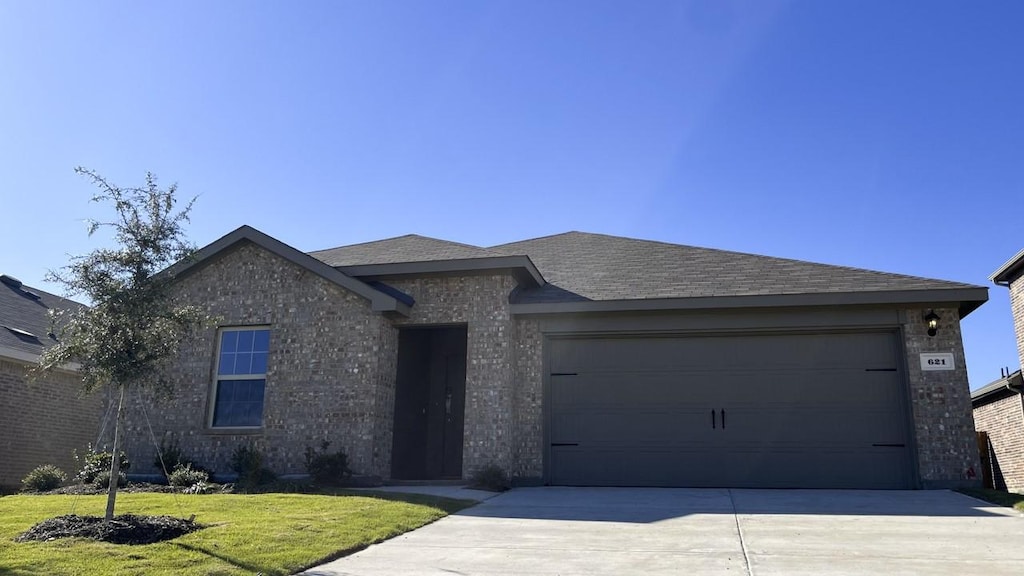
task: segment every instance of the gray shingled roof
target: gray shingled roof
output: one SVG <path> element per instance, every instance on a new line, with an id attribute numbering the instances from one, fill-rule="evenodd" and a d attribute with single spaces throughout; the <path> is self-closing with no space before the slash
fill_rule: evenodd
<path id="1" fill-rule="evenodd" d="M 54 344 L 56 340 L 49 336 L 50 320 L 48 313 L 49 309 L 67 309 L 81 307 L 82 305 L 67 299 L 37 289 L 22 285 L 9 276 L 5 276 L 0 284 L 0 356 L 5 351 L 13 351 L 25 355 L 38 356 L 44 348 Z"/>
<path id="2" fill-rule="evenodd" d="M 309 254 L 331 266 L 340 267 L 373 264 L 386 264 L 465 259 L 505 255 L 493 253 L 485 248 L 427 237 L 413 234 L 377 241 L 310 252 Z"/>
<path id="3" fill-rule="evenodd" d="M 967 289 L 985 289 L 975 285 L 839 266 L 583 232 L 569 232 L 485 248 L 415 235 L 406 236 L 312 252 L 313 256 L 335 267 L 512 256 L 528 256 L 548 283 L 543 287 L 517 291 L 513 302 L 519 304 L 775 295 L 828 294 L 867 292 Z"/>
<path id="4" fill-rule="evenodd" d="M 539 303 L 593 300 L 618 300 L 860 292 L 979 288 L 975 285 L 801 261 L 582 232 L 569 232 L 561 234 L 496 246 L 488 249 L 496 254 L 527 254 L 549 282 L 545 287 L 518 292 L 515 303 Z"/>

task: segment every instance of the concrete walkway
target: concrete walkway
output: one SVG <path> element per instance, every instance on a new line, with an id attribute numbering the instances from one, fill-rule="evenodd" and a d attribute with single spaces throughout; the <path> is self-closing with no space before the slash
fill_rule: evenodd
<path id="1" fill-rule="evenodd" d="M 304 573 L 308 576 L 467 575 L 556 574 L 560 575 L 699 574 L 772 575 L 850 575 L 854 574 L 1019 576 L 1024 570 L 1024 516 L 949 491 L 875 491 L 569 488 L 550 487 L 513 490 L 425 527 Z"/>

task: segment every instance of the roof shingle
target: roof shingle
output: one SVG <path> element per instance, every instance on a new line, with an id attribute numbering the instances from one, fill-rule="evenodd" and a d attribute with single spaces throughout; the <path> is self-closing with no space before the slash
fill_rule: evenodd
<path id="1" fill-rule="evenodd" d="M 414 234 L 404 236 L 310 252 L 310 255 L 334 267 L 354 266 L 372 264 L 386 264 L 464 259 L 497 256 L 503 256 L 480 247 L 427 237 Z"/>
<path id="2" fill-rule="evenodd" d="M 9 276 L 4 276 L 4 281 L 0 283 L 0 349 L 12 350 L 34 356 L 39 354 L 47 347 L 56 343 L 56 339 L 49 335 L 51 329 L 49 313 L 50 309 L 73 309 L 83 306 L 78 303 L 22 284 Z"/>
<path id="3" fill-rule="evenodd" d="M 581 232 L 569 232 L 561 234 L 490 247 L 491 252 L 502 254 L 527 254 L 550 284 L 536 289 L 520 291 L 515 298 L 517 303 L 618 300 L 827 293 L 978 288 L 969 284 L 779 258 Z"/>

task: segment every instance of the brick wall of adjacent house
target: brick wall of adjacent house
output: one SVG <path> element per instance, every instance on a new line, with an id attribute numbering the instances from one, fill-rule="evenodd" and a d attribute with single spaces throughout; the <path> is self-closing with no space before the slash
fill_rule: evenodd
<path id="1" fill-rule="evenodd" d="M 332 449 L 345 449 L 351 466 L 357 473 L 387 476 L 390 469 L 390 416 L 392 412 L 396 347 L 393 328 L 383 316 L 370 310 L 368 301 L 343 288 L 254 245 L 243 242 L 177 282 L 176 298 L 203 306 L 225 326 L 269 325 L 270 343 L 262 429 L 255 431 L 212 430 L 208 427 L 217 333 L 215 328 L 202 330 L 182 347 L 180 357 L 170 375 L 174 384 L 168 399 L 144 397 L 154 432 L 151 436 L 138 400 L 132 406 L 126 447 L 135 464 L 132 472 L 157 472 L 151 464 L 157 443 L 162 439 L 177 442 L 188 457 L 218 473 L 229 473 L 230 454 L 241 445 L 253 444 L 264 452 L 265 464 L 277 474 L 304 474 L 304 449 L 330 440 Z"/>
<path id="2" fill-rule="evenodd" d="M 1024 396 L 1015 393 L 1003 398 L 977 406 L 974 410 L 975 425 L 978 431 L 987 433 L 990 445 L 990 457 L 994 483 L 996 488 L 1020 492 L 1024 492 Z"/>
<path id="3" fill-rule="evenodd" d="M 45 464 L 53 464 L 64 470 L 70 479 L 77 471 L 72 451 L 82 452 L 96 442 L 103 410 L 102 393 L 83 394 L 81 380 L 73 373 L 55 372 L 32 381 L 26 376 L 30 365 L 23 362 L 0 358 L 0 398 L 2 402 L 0 413 L 0 487 L 11 488 L 20 486 L 22 478 L 35 467 Z"/>
<path id="4" fill-rule="evenodd" d="M 1013 317 L 1020 365 L 1024 368 L 1024 276 L 1020 276 L 1012 281 L 1009 287 L 1010 296 L 1011 310 Z"/>
<path id="5" fill-rule="evenodd" d="M 967 373 L 957 309 L 956 308 L 934 309 L 941 318 L 936 336 L 928 336 L 924 318 L 927 310 L 912 309 L 904 311 L 902 324 L 920 479 L 923 488 L 943 488 L 978 484 L 979 480 L 970 478 L 970 470 L 980 479 L 980 464 L 975 437 Z M 953 353 L 956 369 L 948 371 L 922 371 L 920 363 L 920 353 Z"/>
<path id="6" fill-rule="evenodd" d="M 447 324 L 466 324 L 468 333 L 463 463 L 463 477 L 468 478 L 481 468 L 493 463 L 507 471 L 515 468 L 513 461 L 516 438 L 514 374 L 515 354 L 515 325 L 511 316 L 508 296 L 517 283 L 510 275 L 482 275 L 391 280 L 386 282 L 417 300 L 410 317 L 394 320 L 395 326 Z M 390 411 L 386 415 L 389 419 L 394 412 Z"/>

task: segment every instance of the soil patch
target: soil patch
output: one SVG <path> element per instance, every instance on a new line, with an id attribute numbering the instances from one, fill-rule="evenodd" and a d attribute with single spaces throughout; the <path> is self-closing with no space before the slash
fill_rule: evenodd
<path id="1" fill-rule="evenodd" d="M 15 538 L 16 542 L 35 541 L 47 541 L 60 538 L 81 537 L 118 544 L 136 545 L 152 543 L 169 540 L 205 527 L 193 521 L 167 516 L 141 516 L 126 514 L 114 517 L 108 524 L 101 517 L 70 515 L 60 516 L 43 521 Z"/>

